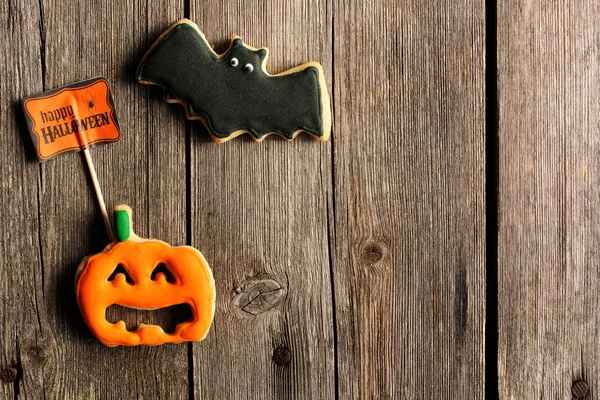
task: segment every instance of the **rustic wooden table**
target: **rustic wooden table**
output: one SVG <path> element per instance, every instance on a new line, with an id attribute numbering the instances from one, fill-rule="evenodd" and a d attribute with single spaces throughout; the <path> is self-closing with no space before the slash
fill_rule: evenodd
<path id="1" fill-rule="evenodd" d="M 600 6 L 591 0 L 567 4 L 526 0 L 442 2 L 431 0 L 366 1 L 266 0 L 127 2 L 12 0 L 0 4 L 2 41 L 0 63 L 0 323 L 0 398 L 99 398 L 297 399 L 442 398 L 564 399 L 585 394 L 599 399 L 600 315 L 600 220 L 596 214 L 600 192 Z M 37 164 L 19 104 L 21 97 L 101 74 L 111 82 L 123 135 L 121 142 L 94 148 L 95 163 L 109 208 L 124 202 L 132 206 L 137 233 L 199 248 L 213 267 L 218 293 L 214 325 L 205 342 L 134 348 L 107 348 L 96 341 L 84 324 L 74 299 L 73 276 L 81 257 L 102 250 L 107 238 L 81 154 L 75 153 Z M 290 144 L 274 136 L 257 145 L 246 136 L 217 146 L 200 123 L 186 121 L 181 107 L 163 102 L 161 89 L 137 84 L 133 76 L 142 54 L 164 29 L 185 16 L 195 21 L 221 52 L 236 33 L 248 44 L 271 48 L 269 70 L 274 73 L 312 59 L 322 62 L 333 101 L 334 132 L 327 144 L 302 135 Z M 170 315 L 113 310 L 110 317 L 169 324 Z"/>

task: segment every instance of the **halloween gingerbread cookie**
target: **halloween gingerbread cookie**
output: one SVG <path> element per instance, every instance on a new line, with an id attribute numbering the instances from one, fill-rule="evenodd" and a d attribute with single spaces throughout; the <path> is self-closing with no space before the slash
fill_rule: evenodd
<path id="1" fill-rule="evenodd" d="M 227 51 L 222 54 L 215 53 L 197 26 L 191 21 L 184 19 L 176 23 L 160 36 L 144 56 L 137 71 L 137 78 L 141 83 L 158 85 L 164 88 L 166 102 L 181 103 L 185 107 L 187 119 L 200 119 L 206 126 L 214 140 L 219 143 L 224 142 L 246 132 L 256 141 L 261 141 L 270 134 L 277 134 L 290 141 L 301 132 L 306 132 L 324 142 L 330 137 L 331 123 L 330 103 L 322 67 L 319 63 L 313 62 L 306 63 L 272 76 L 266 72 L 268 48 L 258 49 L 245 45 L 239 37 L 233 38 Z"/>
<path id="2" fill-rule="evenodd" d="M 132 228 L 131 209 L 127 206 L 117 206 L 115 210 L 115 232 L 117 241 L 109 245 L 100 253 L 87 257 L 80 263 L 76 276 L 76 297 L 85 322 L 96 337 L 105 345 L 112 346 L 158 345 L 164 343 L 173 343 L 202 340 L 207 334 L 213 320 L 215 303 L 215 286 L 211 269 L 202 254 L 190 246 L 173 247 L 162 241 L 151 239 L 143 239 L 134 234 Z M 191 320 L 178 324 L 173 334 L 168 334 L 159 326 L 142 324 L 133 332 L 128 331 L 123 320 L 114 324 L 107 321 L 105 315 L 107 308 L 113 304 L 136 309 L 156 309 L 184 303 L 190 304 L 193 314 Z M 172 275 L 173 281 L 167 280 L 165 273 L 155 271 L 159 265 L 164 265 Z M 117 268 L 123 268 L 126 273 L 118 272 Z"/>

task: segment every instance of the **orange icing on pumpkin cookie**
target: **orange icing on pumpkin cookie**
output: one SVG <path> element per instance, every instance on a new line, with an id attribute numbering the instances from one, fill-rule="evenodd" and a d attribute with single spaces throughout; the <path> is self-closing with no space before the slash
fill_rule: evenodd
<path id="1" fill-rule="evenodd" d="M 211 269 L 202 254 L 197 250 L 188 246 L 173 247 L 163 241 L 140 238 L 131 231 L 131 209 L 127 206 L 117 206 L 115 210 L 115 229 L 119 241 L 108 246 L 100 253 L 85 258 L 79 266 L 76 277 L 76 296 L 83 318 L 94 335 L 103 343 L 110 346 L 158 345 L 164 343 L 176 343 L 202 340 L 207 334 L 213 319 L 215 303 L 215 287 Z M 178 324 L 173 333 L 167 333 L 158 325 L 139 325 L 136 331 L 127 331 L 124 321 L 109 323 L 105 315 L 108 307 L 114 304 L 135 309 L 156 309 L 177 305 L 184 303 L 189 304 L 193 315 L 191 320 Z M 164 272 L 152 273 L 162 263 L 174 277 L 174 282 L 169 282 Z M 119 265 L 123 267 L 133 282 L 129 282 L 123 273 L 117 272 L 112 280 L 108 280 Z"/>

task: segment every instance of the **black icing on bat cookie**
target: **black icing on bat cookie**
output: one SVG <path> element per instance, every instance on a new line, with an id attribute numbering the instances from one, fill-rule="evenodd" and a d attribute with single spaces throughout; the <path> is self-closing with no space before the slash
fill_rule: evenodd
<path id="1" fill-rule="evenodd" d="M 317 62 L 310 62 L 276 75 L 269 75 L 265 69 L 268 56 L 268 48 L 255 49 L 244 44 L 240 38 L 234 36 L 228 50 L 220 55 L 214 52 L 196 25 L 188 20 L 181 20 L 164 32 L 148 51 L 141 62 L 137 72 L 137 79 L 142 83 L 160 85 L 165 89 L 165 100 L 185 105 L 187 119 L 198 119 L 203 120 L 215 142 L 224 142 L 243 133 L 250 133 L 255 141 L 260 141 L 270 134 L 278 134 L 290 140 L 301 132 L 307 132 L 322 141 L 329 139 L 331 125 L 330 104 L 322 68 Z"/>

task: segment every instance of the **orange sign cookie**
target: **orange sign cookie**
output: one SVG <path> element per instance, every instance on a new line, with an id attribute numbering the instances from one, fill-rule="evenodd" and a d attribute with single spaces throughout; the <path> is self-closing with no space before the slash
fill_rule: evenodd
<path id="1" fill-rule="evenodd" d="M 140 238 L 132 232 L 131 209 L 127 206 L 117 206 L 115 210 L 115 232 L 118 240 L 108 246 L 100 253 L 87 257 L 81 262 L 76 275 L 76 297 L 85 322 L 96 337 L 103 343 L 110 346 L 158 345 L 164 343 L 176 343 L 202 340 L 207 334 L 213 319 L 215 303 L 215 287 L 212 272 L 206 260 L 199 251 L 189 246 L 173 247 L 163 241 Z M 107 321 L 105 314 L 108 307 L 115 304 L 136 309 L 156 309 L 181 304 L 189 304 L 193 314 L 191 320 L 178 324 L 174 333 L 168 334 L 160 326 L 150 325 L 141 325 L 133 332 L 128 331 L 124 322 L 120 321 L 114 324 Z M 158 265 L 164 265 L 172 275 L 174 281 L 168 281 L 164 272 L 153 273 Z M 109 280 L 117 268 L 124 268 L 130 279 L 120 272 L 114 273 L 114 279 Z"/>
<path id="2" fill-rule="evenodd" d="M 100 143 L 113 142 L 119 140 L 120 132 L 108 81 L 100 77 L 76 83 L 26 98 L 23 103 L 26 118 L 39 161 L 43 161 L 63 153 L 71 151 L 76 151 L 88 146 Z"/>

